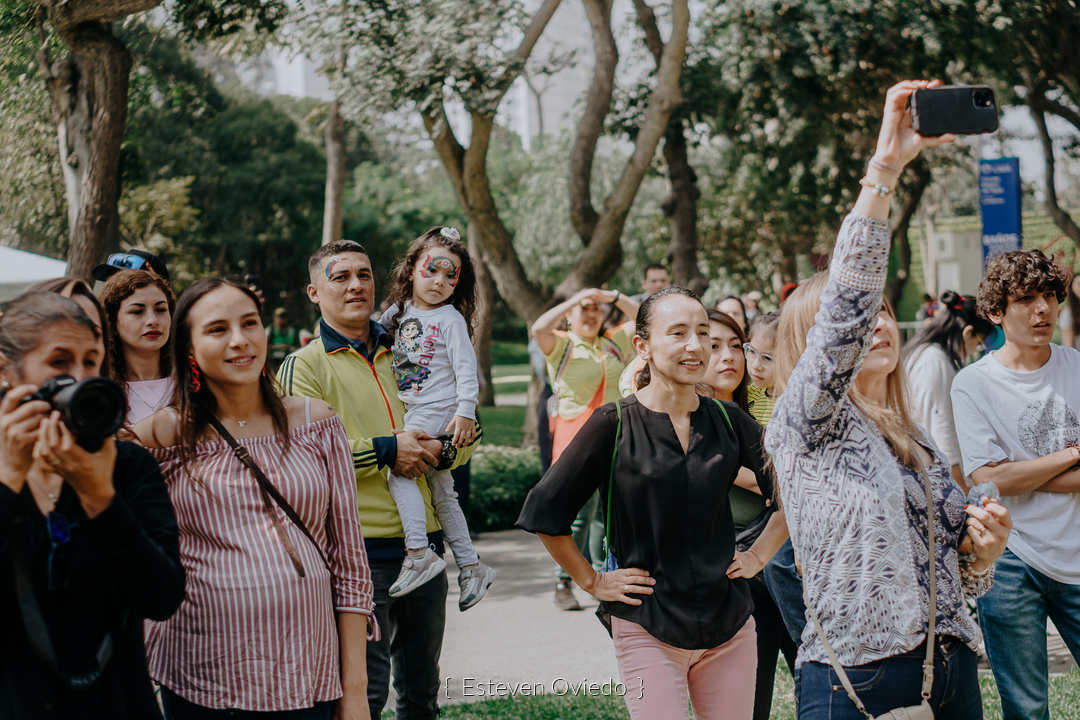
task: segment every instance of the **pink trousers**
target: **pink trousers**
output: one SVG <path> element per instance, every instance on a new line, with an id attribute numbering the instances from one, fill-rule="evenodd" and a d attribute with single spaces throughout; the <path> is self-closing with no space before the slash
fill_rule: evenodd
<path id="1" fill-rule="evenodd" d="M 704 650 L 684 650 L 659 641 L 638 624 L 612 616 L 612 630 L 616 656 L 622 681 L 626 689 L 625 700 L 632 720 L 684 720 L 688 718 L 688 695 L 693 707 L 695 720 L 748 720 L 752 717 L 755 691 L 757 657 L 755 622 L 751 616 L 731 640 L 719 646 Z"/>

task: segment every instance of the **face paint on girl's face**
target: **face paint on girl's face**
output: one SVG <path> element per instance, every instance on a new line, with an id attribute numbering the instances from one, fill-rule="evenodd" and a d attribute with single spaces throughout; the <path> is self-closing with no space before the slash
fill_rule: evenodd
<path id="1" fill-rule="evenodd" d="M 419 265 L 421 275 L 425 278 L 429 278 L 439 272 L 444 272 L 448 283 L 452 287 L 456 286 L 459 270 L 458 266 L 449 257 L 442 255 L 433 255 L 430 253 L 423 258 Z"/>

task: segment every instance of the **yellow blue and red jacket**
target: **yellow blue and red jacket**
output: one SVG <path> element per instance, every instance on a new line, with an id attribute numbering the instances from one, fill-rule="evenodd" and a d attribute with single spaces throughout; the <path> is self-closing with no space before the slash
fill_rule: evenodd
<path id="1" fill-rule="evenodd" d="M 320 335 L 304 347 L 290 354 L 278 370 L 278 380 L 286 394 L 319 398 L 331 405 L 342 418 L 349 440 L 356 477 L 358 497 L 358 511 L 369 556 L 376 559 L 404 556 L 404 534 L 399 516 L 387 484 L 387 470 L 396 460 L 396 439 L 392 433 L 403 428 L 404 407 L 397 397 L 395 380 L 392 368 L 392 336 L 378 323 L 371 321 L 371 348 L 345 337 L 320 320 Z M 431 540 L 441 551 L 442 543 L 441 530 L 433 511 L 429 488 L 426 482 L 417 481 L 427 510 L 427 529 Z M 460 452 L 455 465 L 465 463 L 480 439 L 479 431 L 472 444 Z"/>

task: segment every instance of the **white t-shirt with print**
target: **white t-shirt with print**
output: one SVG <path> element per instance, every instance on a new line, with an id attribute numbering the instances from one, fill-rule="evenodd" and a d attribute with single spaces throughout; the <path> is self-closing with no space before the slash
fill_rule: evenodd
<path id="1" fill-rule="evenodd" d="M 474 419 L 479 389 L 476 358 L 465 320 L 459 311 L 449 304 L 430 310 L 420 310 L 407 301 L 398 323 L 393 348 L 393 364 L 400 400 L 409 409 L 417 405 L 448 404 L 456 405 L 454 415 Z M 394 303 L 381 316 L 380 323 L 385 326 L 390 324 L 400 309 Z"/>
<path id="2" fill-rule="evenodd" d="M 1051 358 L 1043 367 L 1029 372 L 1007 369 L 991 353 L 959 372 L 953 382 L 951 394 L 965 475 L 989 463 L 1005 460 L 1024 461 L 1046 456 L 1080 440 L 1080 351 L 1051 344 Z M 1035 492 L 1004 497 L 1003 502 L 1012 515 L 1013 529 L 1007 544 L 1009 549 L 1028 565 L 1057 581 L 1070 584 L 1080 584 L 1080 493 L 1062 493 Z"/>

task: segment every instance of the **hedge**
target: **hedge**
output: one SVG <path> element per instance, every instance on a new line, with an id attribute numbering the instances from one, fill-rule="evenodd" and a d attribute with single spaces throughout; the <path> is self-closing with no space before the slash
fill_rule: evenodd
<path id="1" fill-rule="evenodd" d="M 481 445 L 471 458 L 471 482 L 467 518 L 470 530 L 477 532 L 500 530 L 511 528 L 520 510 L 526 494 L 541 476 L 541 465 L 537 449 L 494 445 Z"/>

